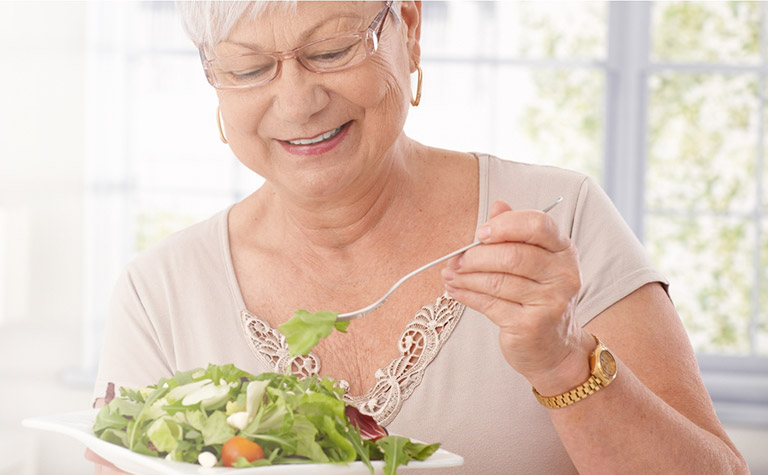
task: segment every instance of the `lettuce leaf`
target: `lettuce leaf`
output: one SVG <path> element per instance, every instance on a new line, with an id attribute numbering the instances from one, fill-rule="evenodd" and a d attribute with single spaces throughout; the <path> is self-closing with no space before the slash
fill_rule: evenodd
<path id="1" fill-rule="evenodd" d="M 425 444 L 413 442 L 408 438 L 400 436 L 390 435 L 377 440 L 376 444 L 384 454 L 383 458 L 385 462 L 384 471 L 385 475 L 392 475 L 396 474 L 397 468 L 402 465 L 407 465 L 410 460 L 425 460 L 430 456 L 438 449 L 440 444 Z"/>
<path id="2" fill-rule="evenodd" d="M 305 310 L 296 310 L 293 317 L 288 321 L 278 326 L 278 330 L 285 336 L 289 349 L 290 356 L 307 355 L 313 347 L 317 345 L 321 339 L 330 335 L 334 329 L 339 331 L 345 333 L 350 322 L 341 322 L 337 321 L 338 313 L 326 311 L 312 313 Z"/>
<path id="3" fill-rule="evenodd" d="M 182 438 L 182 430 L 178 423 L 177 423 L 169 417 L 163 417 L 155 420 L 147 429 L 147 435 L 152 443 L 159 452 L 170 452 L 176 449 L 178 443 Z"/>
<path id="4" fill-rule="evenodd" d="M 234 429 L 226 423 L 226 416 L 224 412 L 220 411 L 214 411 L 206 420 L 202 428 L 202 433 L 204 445 L 223 444 L 235 435 Z"/>

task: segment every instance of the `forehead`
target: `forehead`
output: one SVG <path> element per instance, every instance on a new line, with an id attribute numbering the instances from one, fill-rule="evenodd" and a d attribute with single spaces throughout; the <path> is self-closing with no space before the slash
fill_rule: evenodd
<path id="1" fill-rule="evenodd" d="M 216 47 L 219 51 L 220 47 L 241 46 L 251 49 L 269 51 L 291 49 L 305 42 L 337 34 L 361 30 L 368 26 L 375 15 L 380 2 L 361 1 L 355 2 L 329 1 L 300 1 L 295 3 L 295 8 L 280 8 L 281 2 L 264 2 L 269 4 L 247 13 L 240 18 L 230 32 L 229 36 Z"/>

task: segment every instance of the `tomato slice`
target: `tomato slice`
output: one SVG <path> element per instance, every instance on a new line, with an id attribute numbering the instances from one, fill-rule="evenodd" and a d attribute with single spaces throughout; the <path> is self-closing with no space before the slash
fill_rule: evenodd
<path id="1" fill-rule="evenodd" d="M 240 456 L 251 462 L 264 458 L 264 453 L 262 448 L 256 443 L 240 436 L 234 436 L 224 443 L 222 447 L 221 460 L 224 466 L 232 467 Z"/>

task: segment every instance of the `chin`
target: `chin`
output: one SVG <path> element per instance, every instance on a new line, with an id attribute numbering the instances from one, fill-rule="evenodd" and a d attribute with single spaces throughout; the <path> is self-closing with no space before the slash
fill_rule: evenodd
<path id="1" fill-rule="evenodd" d="M 298 177 L 285 184 L 285 188 L 289 190 L 293 194 L 301 199 L 317 201 L 337 200 L 349 195 L 352 193 L 352 185 L 348 176 L 336 173 L 326 173 L 315 171 L 308 176 Z"/>

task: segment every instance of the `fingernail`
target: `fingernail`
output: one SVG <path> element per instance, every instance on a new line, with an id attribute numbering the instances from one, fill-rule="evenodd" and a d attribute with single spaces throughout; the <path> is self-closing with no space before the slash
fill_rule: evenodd
<path id="1" fill-rule="evenodd" d="M 490 226 L 486 224 L 479 228 L 477 232 L 477 239 L 481 241 L 487 239 L 490 235 Z"/>
<path id="2" fill-rule="evenodd" d="M 451 281 L 455 278 L 456 274 L 455 273 L 452 269 L 448 268 L 444 268 L 442 271 L 442 275 L 444 280 L 447 281 Z"/>

